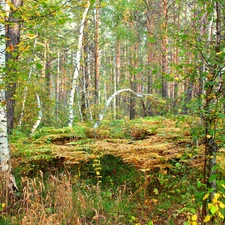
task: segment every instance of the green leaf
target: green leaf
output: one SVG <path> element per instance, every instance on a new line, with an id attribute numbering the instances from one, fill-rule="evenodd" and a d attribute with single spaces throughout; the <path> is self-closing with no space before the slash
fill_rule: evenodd
<path id="1" fill-rule="evenodd" d="M 211 182 L 217 178 L 218 174 L 212 174 L 209 179 L 209 182 Z"/>
<path id="2" fill-rule="evenodd" d="M 197 181 L 197 186 L 199 189 L 202 185 L 201 181 Z"/>
<path id="3" fill-rule="evenodd" d="M 153 192 L 157 195 L 159 194 L 159 192 L 157 188 L 154 188 Z"/>
<path id="4" fill-rule="evenodd" d="M 196 214 L 196 210 L 193 208 L 191 208 L 190 211 L 192 214 Z"/>
<path id="5" fill-rule="evenodd" d="M 218 208 L 214 205 L 213 204 L 210 208 L 210 212 L 213 214 L 215 214 L 218 210 Z"/>
<path id="6" fill-rule="evenodd" d="M 36 63 L 35 65 L 37 69 L 42 69 L 43 67 L 40 63 Z"/>

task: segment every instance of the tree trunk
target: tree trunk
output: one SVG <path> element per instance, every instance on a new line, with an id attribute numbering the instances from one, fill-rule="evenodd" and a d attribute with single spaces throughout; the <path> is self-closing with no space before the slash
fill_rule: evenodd
<path id="1" fill-rule="evenodd" d="M 5 90 L 1 88 L 0 91 L 0 135 L 1 139 L 0 144 L 0 171 L 2 182 L 4 182 L 7 193 L 8 193 L 14 196 L 14 191 L 18 189 L 16 184 L 15 179 L 11 171 L 10 150 L 10 146 L 9 148 L 7 129 L 8 129 L 7 124 L 7 119 L 5 107 Z M 2 41 L 0 44 L 0 84 L 2 84 L 3 72 L 3 68 L 5 67 L 6 61 L 5 54 L 4 52 L 6 48 L 6 45 Z M 5 26 L 2 24 L 0 24 L 0 36 L 1 38 L 5 36 Z M 8 8 L 5 2 L 1 1 L 0 3 L 4 11 Z M 6 201 L 7 203 L 7 198 Z"/>
<path id="2" fill-rule="evenodd" d="M 109 106 L 113 99 L 121 93 L 124 92 L 129 92 L 135 96 L 141 98 L 143 98 L 145 96 L 152 96 L 153 98 L 155 97 L 150 94 L 142 94 L 134 92 L 132 89 L 122 89 L 120 90 L 119 90 L 112 94 L 107 100 L 105 104 L 105 106 L 100 115 L 99 114 L 99 119 L 94 126 L 94 128 L 95 128 L 99 127 L 100 123 L 102 120 Z"/>
<path id="3" fill-rule="evenodd" d="M 69 111 L 68 126 L 71 127 L 72 127 L 73 123 L 74 113 L 73 109 L 74 101 L 74 96 L 76 88 L 77 82 L 78 76 L 79 78 L 80 66 L 80 61 L 82 48 L 82 44 L 84 29 L 85 22 L 86 18 L 90 5 L 90 1 L 88 1 L 87 5 L 84 11 L 82 16 L 82 20 L 80 26 L 79 36 L 78 41 L 76 59 L 75 64 L 75 68 L 73 77 L 72 82 L 72 86 L 70 91 L 69 102 Z"/>
<path id="4" fill-rule="evenodd" d="M 17 61 L 19 56 L 19 53 L 17 49 L 17 45 L 19 44 L 20 40 L 20 25 L 18 15 L 16 17 L 15 14 L 19 11 L 17 10 L 21 5 L 22 7 L 22 0 L 11 0 L 11 3 L 14 7 L 10 9 L 10 11 L 8 19 L 9 23 L 5 26 L 6 30 L 6 44 L 7 50 L 5 54 L 6 54 L 6 64 L 8 68 L 11 68 L 11 71 L 8 71 L 6 77 L 7 88 L 6 89 L 6 101 L 7 115 L 7 119 L 8 133 L 12 133 L 11 132 L 14 127 L 14 115 L 15 101 L 14 97 L 16 90 L 17 70 L 14 63 L 13 69 L 12 67 L 12 63 Z"/>
<path id="5" fill-rule="evenodd" d="M 168 98 L 168 82 L 165 78 L 168 72 L 168 46 L 167 48 L 168 43 L 168 39 L 167 35 L 168 29 L 168 0 L 164 0 L 163 3 L 163 14 L 164 18 L 163 25 L 164 31 L 163 35 L 162 50 L 162 97 L 164 98 Z"/>
<path id="6" fill-rule="evenodd" d="M 31 130 L 32 135 L 36 130 L 40 124 L 43 116 L 42 111 L 40 98 L 38 94 L 36 93 L 37 104 L 38 108 L 38 117 L 36 121 L 36 122 Z"/>
<path id="7" fill-rule="evenodd" d="M 136 71 L 138 64 L 138 43 L 135 43 L 132 47 L 132 51 L 131 53 L 132 57 L 131 62 L 132 68 L 130 80 L 130 84 L 131 90 L 133 90 L 135 93 L 137 90 L 136 79 L 137 73 L 137 69 Z M 132 94 L 131 93 L 130 100 L 130 120 L 134 119 L 135 117 L 136 110 L 135 109 L 136 100 Z M 132 27 L 134 28 L 133 25 Z"/>
<path id="8" fill-rule="evenodd" d="M 88 95 L 89 77 L 88 71 L 89 51 L 88 43 L 87 36 L 88 38 L 88 34 L 87 32 L 84 38 L 84 48 L 83 46 L 84 55 L 83 76 L 83 86 L 82 97 L 81 110 L 84 121 L 86 121 L 88 119 L 87 114 L 87 110 L 89 102 L 88 99 Z M 87 22 L 85 25 L 86 28 L 87 24 Z"/>
<path id="9" fill-rule="evenodd" d="M 120 58 L 121 56 L 120 41 L 117 36 L 116 47 L 116 70 L 114 76 L 114 94 L 117 90 L 118 82 L 119 77 L 120 79 L 121 62 Z M 116 96 L 114 99 L 114 119 L 118 118 L 117 117 L 117 104 L 118 100 Z"/>
<path id="10" fill-rule="evenodd" d="M 100 70 L 100 59 L 99 42 L 100 22 L 100 0 L 98 0 L 96 1 L 95 18 L 95 104 L 98 105 L 99 103 L 99 88 Z"/>
<path id="11" fill-rule="evenodd" d="M 154 18 L 153 13 L 151 10 L 152 6 L 152 2 L 148 0 L 145 3 L 147 8 L 146 13 L 147 18 L 146 22 L 146 26 L 148 34 L 148 51 L 147 62 L 148 66 L 147 85 L 147 93 L 152 94 L 153 92 L 152 86 L 153 82 L 152 72 L 153 60 L 153 46 L 154 38 L 153 34 L 154 24 Z"/>

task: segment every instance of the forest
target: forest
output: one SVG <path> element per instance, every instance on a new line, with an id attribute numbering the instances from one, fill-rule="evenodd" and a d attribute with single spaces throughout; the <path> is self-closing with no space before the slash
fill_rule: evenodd
<path id="1" fill-rule="evenodd" d="M 225 225 L 225 50 L 225 0 L 28 0 L 0 0 L 0 225 L 176 225 Z"/>

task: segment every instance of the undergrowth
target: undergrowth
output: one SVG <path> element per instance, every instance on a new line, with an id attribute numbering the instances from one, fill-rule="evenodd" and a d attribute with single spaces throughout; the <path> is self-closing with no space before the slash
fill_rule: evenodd
<path id="1" fill-rule="evenodd" d="M 154 118 L 149 117 L 132 121 L 125 120 L 103 121 L 100 128 L 95 129 L 86 124 L 78 124 L 72 128 L 64 128 L 56 129 L 51 127 L 38 129 L 31 137 L 15 130 L 11 136 L 12 162 L 19 189 L 16 199 L 7 200 L 7 185 L 0 181 L 0 224 L 7 225 L 14 225 L 18 224 L 27 225 L 93 225 L 142 225 L 165 224 L 177 225 L 184 224 L 193 225 L 201 220 L 200 216 L 202 200 L 205 194 L 205 187 L 202 182 L 203 178 L 202 167 L 204 158 L 202 156 L 203 146 L 193 146 L 188 128 L 182 121 L 178 124 L 173 120 L 169 120 L 163 117 Z M 218 191 L 223 194 L 224 176 L 224 156 L 222 152 L 217 154 L 220 166 L 218 170 Z M 225 203 L 222 197 L 216 204 Z M 224 215 L 224 208 L 219 211 Z"/>

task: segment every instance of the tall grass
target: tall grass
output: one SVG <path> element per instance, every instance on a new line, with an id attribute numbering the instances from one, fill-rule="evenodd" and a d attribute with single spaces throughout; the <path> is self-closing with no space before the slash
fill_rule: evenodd
<path id="1" fill-rule="evenodd" d="M 41 171 L 36 178 L 23 177 L 21 184 L 22 188 L 19 200 L 12 202 L 5 202 L 6 197 L 4 192 L 1 188 L 0 196 L 1 202 L 7 205 L 8 210 L 1 209 L 1 216 L 0 224 L 9 225 L 81 225 L 101 224 L 108 225 L 134 224 L 129 222 L 129 220 L 132 216 L 132 211 L 135 204 L 130 195 L 132 195 L 131 191 L 125 184 L 115 188 L 102 190 L 99 184 L 91 185 L 86 184 L 68 172 L 64 172 L 60 174 L 49 175 L 46 179 Z"/>

